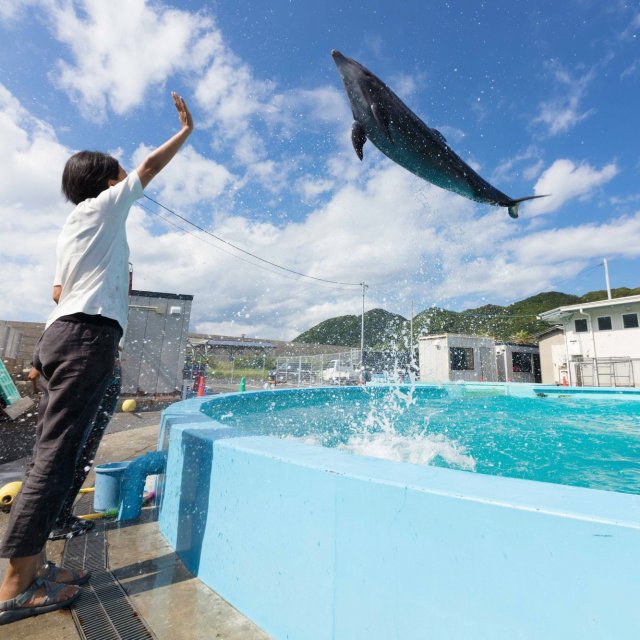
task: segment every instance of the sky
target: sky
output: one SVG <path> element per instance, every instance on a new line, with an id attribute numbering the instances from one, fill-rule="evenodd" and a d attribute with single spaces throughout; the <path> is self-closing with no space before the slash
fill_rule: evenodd
<path id="1" fill-rule="evenodd" d="M 50 312 L 57 235 L 72 207 L 60 195 L 60 179 L 66 158 L 80 149 L 97 149 L 114 155 L 128 172 L 180 127 L 169 92 L 183 94 L 192 111 L 196 129 L 174 161 L 147 187 L 145 198 L 132 208 L 127 225 L 135 289 L 194 295 L 191 331 L 288 340 L 331 316 L 362 313 L 362 282 L 366 283 L 365 309 L 380 308 L 406 316 L 434 305 L 459 311 L 489 303 L 505 305 L 551 289 L 576 294 L 606 287 L 602 262 L 607 258 L 612 287 L 640 287 L 640 148 L 637 122 L 640 99 L 640 5 L 636 2 L 587 0 L 543 1 L 323 0 L 233 0 L 168 2 L 135 0 L 0 0 L 0 319 L 44 321 Z M 502 208 L 476 203 L 428 184 L 390 161 L 369 143 L 360 162 L 350 144 L 351 111 L 330 51 L 334 48 L 355 59 L 381 78 L 421 119 L 444 134 L 452 148 L 481 175 L 511 197 L 552 194 L 521 206 L 517 221 Z"/>

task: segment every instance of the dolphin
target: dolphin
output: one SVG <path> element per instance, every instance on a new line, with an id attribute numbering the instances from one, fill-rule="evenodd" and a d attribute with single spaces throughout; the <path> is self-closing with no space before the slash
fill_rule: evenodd
<path id="1" fill-rule="evenodd" d="M 362 160 L 364 143 L 369 139 L 383 153 L 396 163 L 418 176 L 442 188 L 459 194 L 475 201 L 508 208 L 509 215 L 513 218 L 518 218 L 518 210 L 520 202 L 546 196 L 538 195 L 513 199 L 501 192 L 484 179 L 460 158 L 448 145 L 444 136 L 437 130 L 428 126 L 402 102 L 398 96 L 381 80 L 358 62 L 333 49 L 332 56 L 340 73 L 351 107 L 354 119 L 351 135 L 352 143 L 358 157 Z"/>

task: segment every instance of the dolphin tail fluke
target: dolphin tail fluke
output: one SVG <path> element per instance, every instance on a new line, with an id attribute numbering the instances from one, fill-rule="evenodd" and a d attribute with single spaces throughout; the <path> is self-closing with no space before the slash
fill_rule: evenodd
<path id="1" fill-rule="evenodd" d="M 522 202 L 539 198 L 548 197 L 549 193 L 544 195 L 540 195 L 530 196 L 522 198 L 510 200 L 508 204 L 508 212 L 510 217 L 514 218 L 518 218 L 518 211 L 519 207 Z"/>

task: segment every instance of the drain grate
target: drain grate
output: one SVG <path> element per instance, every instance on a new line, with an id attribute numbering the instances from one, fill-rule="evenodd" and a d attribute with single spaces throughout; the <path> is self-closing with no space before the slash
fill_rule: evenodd
<path id="1" fill-rule="evenodd" d="M 155 640 L 154 635 L 133 607 L 125 591 L 115 577 L 108 569 L 106 526 L 103 521 L 98 521 L 89 534 L 70 539 L 65 543 L 62 565 L 70 569 L 90 569 L 92 573 L 91 581 L 82 588 L 80 596 L 71 610 L 78 632 L 83 640 Z M 83 513 L 89 511 L 90 499 L 83 498 L 77 503 L 76 512 Z"/>

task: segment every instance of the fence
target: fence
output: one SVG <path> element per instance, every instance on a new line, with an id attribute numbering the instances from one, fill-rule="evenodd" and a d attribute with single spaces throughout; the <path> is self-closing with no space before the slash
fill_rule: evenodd
<path id="1" fill-rule="evenodd" d="M 198 373 L 204 373 L 207 391 L 236 391 L 243 377 L 247 387 L 260 388 L 266 385 L 317 386 L 334 382 L 355 383 L 360 376 L 363 364 L 367 375 L 386 371 L 392 378 L 396 373 L 409 370 L 409 353 L 402 351 L 364 351 L 364 359 L 359 348 L 352 349 L 326 354 L 271 357 L 266 354 L 247 355 L 236 357 L 194 357 L 192 353 L 187 353 L 184 371 L 184 382 L 183 397 L 189 397 L 197 391 L 195 380 Z M 337 375 L 329 376 L 330 367 L 337 362 Z"/>
<path id="2" fill-rule="evenodd" d="M 584 359 L 579 360 L 573 359 L 571 363 L 573 365 L 575 374 L 574 383 L 577 386 L 627 387 L 635 387 L 640 371 L 640 359 L 633 359 L 629 357 Z"/>
<path id="3" fill-rule="evenodd" d="M 340 368 L 346 371 L 359 369 L 361 365 L 361 352 L 359 348 L 336 353 L 307 356 L 277 357 L 275 369 L 270 372 L 271 378 L 270 383 L 287 384 L 298 386 L 310 386 L 322 384 L 325 380 L 323 378 L 324 373 L 332 363 L 339 363 Z"/>

